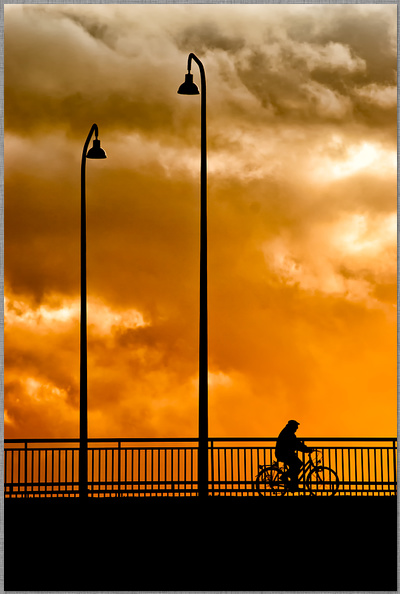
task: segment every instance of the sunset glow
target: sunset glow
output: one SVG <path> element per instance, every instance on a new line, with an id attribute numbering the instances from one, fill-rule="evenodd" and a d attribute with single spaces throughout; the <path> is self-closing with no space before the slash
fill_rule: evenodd
<path id="1" fill-rule="evenodd" d="M 396 5 L 277 5 L 11 4 L 5 7 L 5 437 L 77 437 L 79 433 L 80 162 L 83 143 L 94 121 L 108 160 L 87 162 L 88 246 L 88 373 L 89 437 L 197 437 L 198 415 L 199 225 L 200 97 L 181 97 L 176 92 L 184 77 L 189 51 L 202 59 L 207 75 L 209 269 L 209 435 L 225 437 L 275 436 L 291 417 L 300 421 L 299 434 L 310 436 L 394 436 L 396 432 L 396 248 L 397 242 Z"/>

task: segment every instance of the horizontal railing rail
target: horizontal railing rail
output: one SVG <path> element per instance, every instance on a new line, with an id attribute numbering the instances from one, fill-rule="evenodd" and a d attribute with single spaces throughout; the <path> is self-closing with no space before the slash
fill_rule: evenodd
<path id="1" fill-rule="evenodd" d="M 100 438 L 89 439 L 88 456 L 88 488 L 90 497 L 198 496 L 197 474 L 198 442 L 197 438 Z M 60 497 L 79 497 L 79 439 L 5 439 L 4 480 L 5 498 Z M 337 495 L 378 496 L 395 495 L 397 491 L 397 438 L 303 438 L 308 445 L 319 449 L 323 465 L 331 468 L 337 473 L 340 483 Z M 275 458 L 274 453 L 276 438 L 209 438 L 209 494 L 216 496 L 255 496 L 254 481 L 260 467 L 271 464 Z"/>

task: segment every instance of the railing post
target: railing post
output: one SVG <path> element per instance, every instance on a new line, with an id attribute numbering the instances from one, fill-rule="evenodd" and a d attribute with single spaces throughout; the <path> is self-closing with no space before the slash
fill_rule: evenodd
<path id="1" fill-rule="evenodd" d="M 28 447 L 28 443 L 26 439 L 25 442 L 25 448 L 24 446 L 25 456 L 24 475 L 24 498 L 27 498 L 27 467 L 28 459 L 27 461 Z"/>
<path id="2" fill-rule="evenodd" d="M 121 497 L 121 442 L 119 439 L 118 444 L 118 497 Z"/>
<path id="3" fill-rule="evenodd" d="M 212 496 L 214 496 L 215 489 L 214 488 L 214 442 L 215 441 L 211 440 L 211 446 L 210 450 L 211 454 L 211 476 L 212 492 Z"/>

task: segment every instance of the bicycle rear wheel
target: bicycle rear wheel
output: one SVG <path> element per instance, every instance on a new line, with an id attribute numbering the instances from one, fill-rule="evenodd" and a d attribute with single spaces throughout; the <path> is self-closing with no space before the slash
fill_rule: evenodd
<path id="1" fill-rule="evenodd" d="M 255 488 L 257 493 L 262 496 L 272 495 L 273 496 L 281 496 L 286 494 L 287 490 L 286 482 L 282 479 L 283 471 L 277 468 L 270 467 L 261 471 L 256 478 L 255 483 Z"/>
<path id="2" fill-rule="evenodd" d="M 307 477 L 306 484 L 307 489 L 311 492 L 312 495 L 319 496 L 334 496 L 339 487 L 339 478 L 335 471 L 328 467 L 319 466 L 314 468 Z"/>

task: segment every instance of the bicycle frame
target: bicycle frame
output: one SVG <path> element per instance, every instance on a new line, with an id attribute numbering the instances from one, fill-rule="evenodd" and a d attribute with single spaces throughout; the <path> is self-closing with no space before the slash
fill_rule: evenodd
<path id="1" fill-rule="evenodd" d="M 320 450 L 314 450 L 308 453 L 308 459 L 304 464 L 303 462 L 298 477 L 300 483 L 301 481 L 304 485 L 310 474 L 316 467 L 321 466 L 322 460 L 317 457 L 322 454 Z M 269 465 L 259 465 L 259 474 L 267 469 L 272 468 L 279 469 L 280 465 L 283 464 L 283 473 L 288 473 L 289 467 L 285 462 L 283 463 L 276 460 L 273 464 Z M 316 452 L 317 458 L 315 463 L 312 459 L 311 454 Z"/>
<path id="2" fill-rule="evenodd" d="M 284 495 L 291 492 L 301 491 L 313 494 L 326 495 L 330 496 L 335 495 L 339 487 L 339 480 L 335 471 L 328 467 L 322 465 L 323 461 L 323 457 L 319 458 L 321 451 L 313 450 L 309 455 L 308 461 L 302 464 L 298 476 L 299 482 L 302 481 L 304 487 L 291 489 L 290 478 L 288 474 L 289 467 L 285 462 L 282 469 L 279 464 L 279 461 L 275 461 L 272 465 L 260 465 L 258 473 L 254 483 L 255 488 L 259 494 L 263 495 L 265 494 L 263 485 L 269 485 L 270 493 L 277 495 Z M 316 457 L 315 462 L 311 457 L 312 452 L 316 452 Z"/>
<path id="3" fill-rule="evenodd" d="M 313 452 L 309 452 L 308 456 L 308 461 L 304 463 L 303 462 L 298 476 L 299 480 L 299 482 L 305 482 L 312 470 L 318 466 L 319 466 L 322 461 L 323 460 L 317 460 L 314 464 L 314 462 L 311 457 L 311 455 Z M 290 468 L 288 466 L 285 462 L 284 465 L 284 471 L 286 471 Z M 317 453 L 321 453 L 317 450 L 313 451 Z"/>

